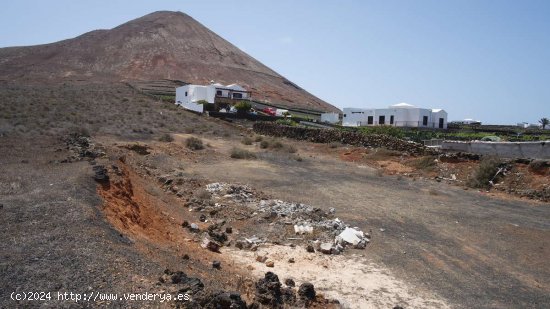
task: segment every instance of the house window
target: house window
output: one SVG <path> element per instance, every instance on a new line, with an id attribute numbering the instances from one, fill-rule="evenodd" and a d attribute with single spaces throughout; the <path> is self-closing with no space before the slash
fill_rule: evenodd
<path id="1" fill-rule="evenodd" d="M 393 126 L 394 122 L 394 115 L 391 115 L 390 118 L 390 124 L 392 124 Z"/>
<path id="2" fill-rule="evenodd" d="M 444 118 L 439 118 L 439 128 L 444 128 Z"/>
<path id="3" fill-rule="evenodd" d="M 222 96 L 222 91 L 221 90 L 217 90 L 216 95 L 218 96 Z"/>
<path id="4" fill-rule="evenodd" d="M 368 116 L 367 120 L 367 124 L 371 125 L 372 123 L 373 125 L 373 116 Z"/>
<path id="5" fill-rule="evenodd" d="M 384 125 L 385 123 L 385 116 L 379 116 L 379 125 Z"/>
<path id="6" fill-rule="evenodd" d="M 423 116 L 423 126 L 427 126 L 428 124 L 428 116 Z"/>
<path id="7" fill-rule="evenodd" d="M 233 98 L 237 98 L 238 99 L 242 98 L 242 93 L 233 93 Z"/>
<path id="8" fill-rule="evenodd" d="M 188 96 L 188 92 L 186 90 L 185 94 L 186 98 Z"/>

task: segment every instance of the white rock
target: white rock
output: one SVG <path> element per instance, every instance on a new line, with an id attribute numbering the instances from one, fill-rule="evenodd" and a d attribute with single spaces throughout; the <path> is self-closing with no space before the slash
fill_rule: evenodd
<path id="1" fill-rule="evenodd" d="M 338 236 L 339 237 L 348 243 L 349 243 L 353 245 L 357 245 L 361 240 L 362 239 L 358 237 L 357 232 L 357 231 L 351 228 L 346 228 L 345 230 L 341 232 Z M 361 232 L 360 232 L 361 234 L 363 233 Z"/>
<path id="2" fill-rule="evenodd" d="M 320 251 L 325 254 L 331 254 L 332 246 L 332 244 L 330 243 L 322 243 L 320 246 Z"/>

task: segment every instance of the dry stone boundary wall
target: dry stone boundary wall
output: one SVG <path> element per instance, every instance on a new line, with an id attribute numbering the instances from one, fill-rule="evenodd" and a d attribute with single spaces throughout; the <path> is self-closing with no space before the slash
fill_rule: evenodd
<path id="1" fill-rule="evenodd" d="M 317 143 L 327 143 L 338 142 L 351 145 L 377 148 L 382 147 L 392 150 L 406 152 L 412 155 L 421 155 L 436 154 L 436 151 L 414 142 L 407 141 L 391 136 L 376 134 L 365 134 L 354 132 L 331 129 L 324 129 L 297 127 L 287 126 L 271 122 L 258 122 L 253 124 L 253 129 L 255 133 L 277 137 L 285 137 L 300 140 L 304 140 Z"/>

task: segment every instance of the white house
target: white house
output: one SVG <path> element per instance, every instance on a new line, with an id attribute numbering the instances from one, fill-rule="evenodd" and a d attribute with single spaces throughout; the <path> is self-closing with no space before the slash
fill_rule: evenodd
<path id="1" fill-rule="evenodd" d="M 419 108 L 406 103 L 399 103 L 384 109 L 375 109 L 343 108 L 343 126 L 369 126 L 384 125 L 400 127 L 413 127 L 436 128 L 447 129 L 447 113 L 441 109 L 433 109 Z"/>
<path id="2" fill-rule="evenodd" d="M 236 84 L 232 84 L 225 86 L 218 83 L 213 83 L 209 85 L 191 85 L 193 84 L 186 85 L 176 88 L 176 104 L 193 111 L 200 112 L 204 112 L 204 105 L 197 103 L 200 101 L 205 101 L 210 104 L 214 104 L 220 102 L 227 104 L 232 103 L 234 99 L 235 101 L 250 98 L 250 92 L 241 86 Z"/>
<path id="3" fill-rule="evenodd" d="M 356 126 L 373 125 L 374 123 L 375 109 L 350 108 L 343 108 L 343 117 L 342 126 Z"/>

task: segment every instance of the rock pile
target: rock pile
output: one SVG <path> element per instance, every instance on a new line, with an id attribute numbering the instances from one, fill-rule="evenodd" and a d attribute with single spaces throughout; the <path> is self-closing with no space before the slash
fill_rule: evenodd
<path id="1" fill-rule="evenodd" d="M 106 155 L 102 150 L 96 148 L 92 141 L 90 137 L 82 135 L 78 133 L 70 133 L 64 140 L 68 150 L 72 152 L 73 155 L 63 160 L 62 163 L 66 163 L 70 162 L 79 161 L 85 158 L 93 159 L 99 157 Z"/>
<path id="2" fill-rule="evenodd" d="M 201 280 L 193 277 L 188 277 L 183 271 L 175 271 L 165 270 L 164 274 L 159 279 L 159 284 L 165 285 L 164 292 L 183 294 L 187 294 L 191 295 L 190 299 L 180 301 L 176 301 L 178 308 L 227 308 L 244 309 L 248 308 L 246 303 L 241 298 L 240 294 L 235 292 L 219 291 L 212 292 L 207 290 Z"/>
<path id="3" fill-rule="evenodd" d="M 269 122 L 255 122 L 252 129 L 257 133 L 267 135 L 279 137 L 286 137 L 301 140 L 305 140 L 317 143 L 327 143 L 338 142 L 351 145 L 377 148 L 381 147 L 393 150 L 405 152 L 412 155 L 436 154 L 436 151 L 417 143 L 403 140 L 392 136 L 376 134 L 364 134 L 356 132 L 338 130 L 334 129 L 323 129 L 285 126 L 277 123 Z"/>
<path id="4" fill-rule="evenodd" d="M 100 183 L 104 184 L 109 183 L 109 179 L 108 170 L 102 165 L 95 165 L 94 167 L 93 165 L 94 176 L 94 180 Z"/>
<path id="5" fill-rule="evenodd" d="M 302 235 L 307 234 L 314 235 L 318 239 L 314 244 L 317 250 L 327 254 L 339 254 L 348 247 L 359 249 L 364 249 L 369 242 L 370 236 L 357 229 L 352 229 L 342 221 L 334 217 L 335 210 L 332 208 L 327 212 L 307 204 L 288 202 L 276 199 L 264 199 L 257 197 L 257 193 L 248 186 L 244 185 L 221 183 L 211 183 L 206 185 L 206 190 L 211 193 L 213 199 L 223 201 L 224 204 L 238 205 L 238 207 L 249 209 L 253 212 L 252 217 L 256 217 L 260 221 L 267 221 L 284 229 L 284 226 L 293 225 L 295 234 Z M 249 249 L 254 250 L 261 244 L 270 240 L 252 237 L 236 240 L 235 246 L 240 249 Z M 209 239 L 213 239 L 221 244 L 227 239 L 225 234 L 209 233 Z M 289 235 L 289 238 L 302 239 Z M 315 230 L 322 233 L 313 234 Z M 311 252 L 316 251 L 312 248 Z"/>

